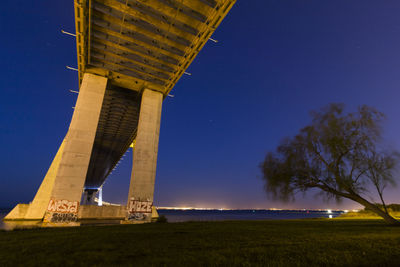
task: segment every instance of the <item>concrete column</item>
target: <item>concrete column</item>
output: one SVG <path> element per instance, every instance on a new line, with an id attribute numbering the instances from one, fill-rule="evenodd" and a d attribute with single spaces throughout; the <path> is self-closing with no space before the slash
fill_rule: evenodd
<path id="1" fill-rule="evenodd" d="M 104 96 L 107 84 L 107 78 L 99 76 L 93 74 L 85 73 L 82 82 L 75 108 L 68 132 L 65 138 L 63 151 L 55 179 L 54 185 L 44 218 L 44 222 L 68 222 L 76 220 L 83 189 L 97 128 Z"/>
<path id="2" fill-rule="evenodd" d="M 102 187 L 100 187 L 98 191 L 98 206 L 102 206 L 103 205 L 102 196 Z"/>
<path id="3" fill-rule="evenodd" d="M 85 189 L 83 195 L 82 203 L 80 204 L 87 205 L 96 205 L 95 198 L 98 191 L 97 189 Z"/>
<path id="4" fill-rule="evenodd" d="M 163 95 L 160 93 L 146 89 L 143 93 L 141 102 L 139 120 L 135 146 L 133 154 L 133 163 L 132 172 L 127 205 L 127 220 L 132 221 L 150 221 L 152 212 L 154 188 L 156 171 L 161 115 Z"/>

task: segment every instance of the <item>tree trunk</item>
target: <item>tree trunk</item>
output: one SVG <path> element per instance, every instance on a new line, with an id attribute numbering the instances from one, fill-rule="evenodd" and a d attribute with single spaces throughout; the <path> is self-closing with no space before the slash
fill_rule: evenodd
<path id="1" fill-rule="evenodd" d="M 400 226 L 400 221 L 398 221 L 390 215 L 382 210 L 377 206 L 363 198 L 350 189 L 347 193 L 341 192 L 330 187 L 326 185 L 318 185 L 319 188 L 327 192 L 346 198 L 350 199 L 362 205 L 378 215 L 384 219 L 386 223 L 393 225 L 395 225 Z"/>
<path id="2" fill-rule="evenodd" d="M 386 204 L 383 198 L 383 196 L 382 192 L 378 191 L 379 196 L 381 200 L 385 213 L 389 214 L 389 212 L 388 212 Z"/>
<path id="3" fill-rule="evenodd" d="M 358 195 L 354 194 L 351 194 L 351 199 L 359 203 L 370 210 L 378 215 L 384 219 L 387 223 L 392 225 L 396 225 L 400 226 L 400 222 L 387 213 L 386 213 L 377 206 Z"/>

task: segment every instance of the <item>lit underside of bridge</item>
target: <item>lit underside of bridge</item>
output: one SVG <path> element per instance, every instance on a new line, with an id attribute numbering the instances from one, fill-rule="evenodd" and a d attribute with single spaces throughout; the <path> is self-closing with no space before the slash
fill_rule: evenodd
<path id="1" fill-rule="evenodd" d="M 87 1 L 75 1 L 75 17 L 79 75 L 80 84 L 84 73 L 90 73 L 107 77 L 109 81 L 102 106 L 100 117 L 84 188 L 99 188 L 135 139 L 138 122 L 141 99 L 141 93 L 145 88 L 160 92 L 166 97 L 234 4 L 235 0 L 91 0 Z"/>

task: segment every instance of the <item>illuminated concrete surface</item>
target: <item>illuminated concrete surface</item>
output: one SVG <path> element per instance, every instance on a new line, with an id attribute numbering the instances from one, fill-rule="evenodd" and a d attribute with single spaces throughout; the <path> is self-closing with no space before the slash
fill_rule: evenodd
<path id="1" fill-rule="evenodd" d="M 163 96 L 161 93 L 145 89 L 144 93 L 143 91 L 137 134 L 133 156 L 133 165 L 128 197 L 128 210 L 134 201 L 146 202 L 148 206 L 152 206 L 153 201 L 154 187 L 156 171 L 159 136 L 160 131 L 161 113 Z M 149 215 L 146 220 L 152 220 Z"/>
<path id="2" fill-rule="evenodd" d="M 108 214 L 113 208 L 80 208 L 82 193 L 91 204 L 95 195 L 131 144 L 135 143 L 132 174 L 127 203 L 124 219 L 148 221 L 157 214 L 152 206 L 156 169 L 162 102 L 197 55 L 234 4 L 236 0 L 74 0 L 77 50 L 80 90 L 69 130 L 32 203 L 28 205 L 17 206 L 5 219 L 43 219 L 49 222 L 64 222 L 73 221 L 85 214 Z"/>
<path id="3" fill-rule="evenodd" d="M 65 141 L 64 139 L 53 161 L 34 198 L 28 209 L 24 219 L 43 219 L 44 213 L 47 208 L 53 189 L 55 180 L 59 167 L 63 150 L 65 145 Z"/>
<path id="4" fill-rule="evenodd" d="M 65 143 L 55 179 L 51 195 L 49 200 L 62 201 L 66 200 L 73 203 L 79 203 L 82 195 L 82 189 L 84 185 L 95 138 L 104 96 L 107 84 L 107 78 L 87 73 L 83 76 L 83 79 L 78 97 L 69 129 L 65 138 Z M 52 220 L 53 213 L 58 213 L 57 209 L 54 211 L 47 210 L 46 220 Z M 66 212 L 64 210 L 59 212 Z"/>

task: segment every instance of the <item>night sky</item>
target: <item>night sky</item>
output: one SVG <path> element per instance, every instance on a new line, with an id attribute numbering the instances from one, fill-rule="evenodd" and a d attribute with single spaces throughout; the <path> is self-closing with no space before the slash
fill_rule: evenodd
<path id="1" fill-rule="evenodd" d="M 208 42 L 188 70 L 193 76 L 183 76 L 172 91 L 174 98 L 166 98 L 163 104 L 162 120 L 154 203 L 158 206 L 183 206 L 229 208 L 333 208 L 352 209 L 360 206 L 346 200 L 340 205 L 316 199 L 312 193 L 292 203 L 275 202 L 265 197 L 259 164 L 267 152 L 274 149 L 282 138 L 293 135 L 310 121 L 309 111 L 320 108 L 332 102 L 344 102 L 351 111 L 363 104 L 374 106 L 387 115 L 385 126 L 386 144 L 400 149 L 400 0 L 308 0 L 239 0 L 212 37 L 219 43 Z M 10 207 L 18 203 L 27 203 L 32 200 L 68 128 L 77 96 L 68 90 L 78 90 L 77 73 L 66 69 L 66 65 L 76 67 L 76 47 L 74 37 L 62 34 L 61 29 L 74 32 L 73 0 L 51 1 L 2 0 L 2 11 L 0 17 L 0 60 L 2 67 L 0 74 L 0 207 Z M 118 168 L 107 180 L 103 190 L 103 200 L 122 203 L 126 200 L 130 177 L 132 154 L 130 149 Z M 399 189 L 388 190 L 387 203 L 400 202 Z"/>

